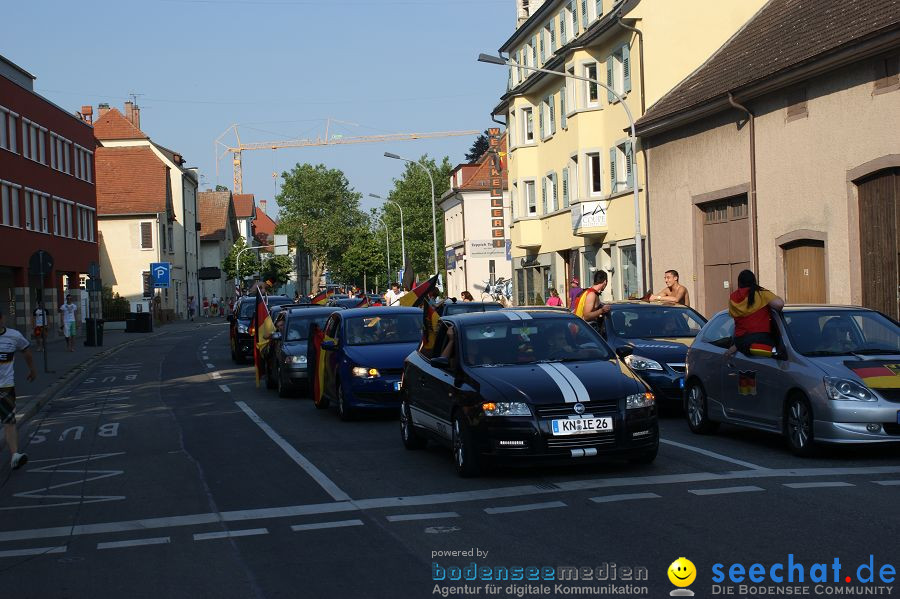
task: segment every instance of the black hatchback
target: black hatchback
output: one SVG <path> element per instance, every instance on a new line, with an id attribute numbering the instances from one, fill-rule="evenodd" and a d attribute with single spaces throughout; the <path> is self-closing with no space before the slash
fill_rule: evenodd
<path id="1" fill-rule="evenodd" d="M 485 462 L 508 463 L 543 461 L 581 462 L 613 456 L 647 464 L 656 458 L 659 439 L 656 402 L 647 385 L 619 359 L 598 333 L 579 318 L 567 312 L 504 310 L 441 318 L 432 356 L 416 350 L 405 361 L 401 395 L 401 438 L 408 449 L 421 448 L 429 438 L 451 446 L 457 470 L 461 476 L 475 476 Z"/>
<path id="2" fill-rule="evenodd" d="M 256 305 L 255 296 L 242 296 L 235 305 L 233 313 L 228 315 L 230 348 L 232 360 L 236 363 L 241 363 L 253 357 L 253 349 L 251 325 Z M 266 299 L 267 306 L 272 307 L 285 304 L 293 304 L 293 300 L 287 296 L 269 295 Z"/>

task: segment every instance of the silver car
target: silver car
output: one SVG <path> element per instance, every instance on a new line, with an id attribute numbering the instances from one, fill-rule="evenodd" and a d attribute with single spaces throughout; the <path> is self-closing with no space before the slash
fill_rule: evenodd
<path id="1" fill-rule="evenodd" d="M 778 341 L 773 357 L 749 357 L 741 353 L 726 359 L 726 350 L 731 346 L 734 322 L 727 312 L 719 312 L 702 329 L 687 354 L 684 408 L 691 431 L 700 434 L 714 432 L 722 422 L 783 434 L 791 450 L 798 455 L 811 455 L 816 443 L 863 443 L 900 442 L 900 325 L 879 312 L 858 307 L 826 306 L 789 306 L 775 319 Z"/>

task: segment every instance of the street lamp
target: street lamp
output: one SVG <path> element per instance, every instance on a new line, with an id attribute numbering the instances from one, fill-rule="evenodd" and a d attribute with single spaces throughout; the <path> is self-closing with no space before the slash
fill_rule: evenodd
<path id="1" fill-rule="evenodd" d="M 240 250 L 239 251 L 236 256 L 236 270 L 235 283 L 237 287 L 238 282 L 241 278 L 240 271 L 240 260 L 241 254 L 246 251 L 264 248 L 268 248 L 289 247 L 285 245 L 267 244 L 265 245 L 249 246 Z"/>
<path id="2" fill-rule="evenodd" d="M 389 287 L 391 280 L 390 258 L 389 241 L 389 230 L 384 220 L 380 217 L 376 216 L 375 218 L 384 226 L 385 230 L 386 237 L 387 263 L 387 284 Z"/>
<path id="3" fill-rule="evenodd" d="M 403 213 L 401 205 L 395 201 L 383 198 L 376 194 L 370 193 L 369 197 L 385 201 L 387 203 L 395 204 L 400 212 L 401 240 L 402 268 L 405 269 L 406 267 L 405 238 Z"/>
<path id="4" fill-rule="evenodd" d="M 551 74 L 584 81 L 598 85 L 604 88 L 617 99 L 624 109 L 629 122 L 630 129 L 631 155 L 625 158 L 631 161 L 631 170 L 633 174 L 635 243 L 636 252 L 638 288 L 640 295 L 644 294 L 643 254 L 640 224 L 639 191 L 635 156 L 637 149 L 637 142 L 635 130 L 635 122 L 628 106 L 620 95 L 608 85 L 596 79 L 578 76 L 564 72 L 540 68 L 519 64 L 514 61 L 483 53 L 480 53 L 477 60 L 484 63 L 520 68 L 527 70 Z"/>
<path id="5" fill-rule="evenodd" d="M 436 211 L 435 188 L 433 179 L 429 169 L 419 162 L 411 160 L 389 152 L 385 152 L 384 157 L 402 160 L 408 163 L 416 165 L 423 169 L 427 174 L 431 184 L 432 214 L 433 241 L 434 255 L 434 273 L 438 274 L 438 252 L 437 245 L 436 222 Z"/>

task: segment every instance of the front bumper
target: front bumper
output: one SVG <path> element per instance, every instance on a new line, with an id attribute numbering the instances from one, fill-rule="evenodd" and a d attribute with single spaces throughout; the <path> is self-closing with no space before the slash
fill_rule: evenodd
<path id="1" fill-rule="evenodd" d="M 814 438 L 818 441 L 830 443 L 881 443 L 900 442 L 900 403 L 888 401 L 883 399 L 875 402 L 835 401 L 822 399 L 824 408 L 813 405 L 813 412 L 816 417 L 814 421 Z M 877 425 L 878 430 L 872 431 L 868 430 L 869 425 Z"/>
<path id="2" fill-rule="evenodd" d="M 306 364 L 292 364 L 288 365 L 283 365 L 282 368 L 283 375 L 294 384 L 302 384 L 307 382 L 308 378 L 308 369 Z"/>
<path id="3" fill-rule="evenodd" d="M 651 388 L 658 401 L 670 404 L 681 404 L 683 398 L 684 384 L 684 373 L 673 372 L 645 371 L 639 371 L 638 374 Z"/>
<path id="4" fill-rule="evenodd" d="M 371 379 L 354 378 L 351 386 L 352 396 L 346 398 L 351 407 L 355 409 L 369 409 L 373 410 L 390 409 L 398 409 L 400 405 L 400 387 L 401 375 L 383 375 L 377 378 Z"/>
<path id="5" fill-rule="evenodd" d="M 246 358 L 249 358 L 253 356 L 253 350 L 252 339 L 249 335 L 239 334 L 235 338 L 235 353 Z"/>

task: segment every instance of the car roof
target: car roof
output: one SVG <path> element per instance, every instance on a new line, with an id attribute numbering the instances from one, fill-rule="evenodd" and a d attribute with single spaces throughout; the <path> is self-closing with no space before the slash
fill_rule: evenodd
<path id="1" fill-rule="evenodd" d="M 422 309 L 417 307 L 395 306 L 389 307 L 385 306 L 367 307 L 346 309 L 341 312 L 343 318 L 347 318 L 357 316 L 373 316 L 410 313 L 422 315 Z"/>
<path id="2" fill-rule="evenodd" d="M 876 312 L 878 311 L 861 306 L 847 305 L 817 304 L 789 304 L 784 307 L 783 312 L 800 312 L 831 311 L 857 311 Z M 722 314 L 728 314 L 728 309 L 716 312 L 709 320 Z"/>
<path id="3" fill-rule="evenodd" d="M 470 325 L 489 324 L 507 322 L 521 322 L 530 319 L 542 320 L 547 319 L 565 319 L 578 318 L 568 311 L 504 309 L 495 311 L 475 312 L 448 316 L 441 319 L 453 323 Z"/>
<path id="4" fill-rule="evenodd" d="M 571 309 L 561 306 L 533 305 L 535 306 L 523 306 L 504 308 L 502 309 L 508 311 L 512 310 L 517 311 L 540 312 L 571 312 Z"/>
<path id="5" fill-rule="evenodd" d="M 343 308 L 337 307 L 314 305 L 305 305 L 303 306 L 293 306 L 286 310 L 286 313 L 291 314 L 313 314 L 326 313 L 330 314 Z"/>
<path id="6" fill-rule="evenodd" d="M 686 306 L 682 304 L 659 301 L 633 300 L 614 300 L 616 301 L 604 302 L 612 308 L 629 306 L 627 307 L 667 307 L 689 309 L 694 309 L 690 306 Z"/>

